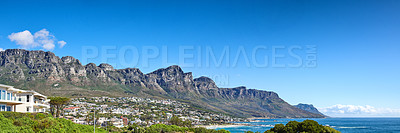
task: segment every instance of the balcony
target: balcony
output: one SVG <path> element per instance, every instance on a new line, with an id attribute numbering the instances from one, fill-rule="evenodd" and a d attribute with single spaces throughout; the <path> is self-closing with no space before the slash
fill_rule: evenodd
<path id="1" fill-rule="evenodd" d="M 34 106 L 40 107 L 43 108 L 50 108 L 50 106 L 47 99 L 45 102 L 44 100 L 40 100 L 36 99 L 34 101 Z"/>
<path id="2" fill-rule="evenodd" d="M 13 105 L 18 105 L 23 103 L 23 102 L 15 100 L 15 99 L 8 100 L 6 99 L 0 99 L 0 104 Z"/>

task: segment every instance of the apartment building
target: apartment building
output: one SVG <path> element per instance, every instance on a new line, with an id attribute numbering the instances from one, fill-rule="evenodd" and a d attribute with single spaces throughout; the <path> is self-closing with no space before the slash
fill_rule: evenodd
<path id="1" fill-rule="evenodd" d="M 50 108 L 49 101 L 46 96 L 43 95 L 34 91 L 17 89 L 12 86 L 4 85 L 5 84 L 0 84 L 0 111 L 9 111 L 27 113 L 42 112 L 46 112 L 47 109 Z"/>

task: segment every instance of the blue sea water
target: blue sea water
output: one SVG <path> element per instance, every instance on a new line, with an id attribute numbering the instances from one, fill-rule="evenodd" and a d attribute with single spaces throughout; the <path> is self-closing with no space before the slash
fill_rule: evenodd
<path id="1" fill-rule="evenodd" d="M 333 128 L 342 132 L 343 133 L 400 133 L 400 118 L 322 118 L 320 119 L 310 119 L 316 121 L 320 124 L 324 125 L 328 125 Z M 221 128 L 216 129 L 224 129 L 229 131 L 233 133 L 241 133 L 245 131 L 251 131 L 255 132 L 258 131 L 262 133 L 267 130 L 271 128 L 276 124 L 285 124 L 290 121 L 302 121 L 307 119 L 257 119 L 257 122 L 236 122 L 239 123 L 244 123 L 252 125 L 250 126 L 231 127 Z"/>

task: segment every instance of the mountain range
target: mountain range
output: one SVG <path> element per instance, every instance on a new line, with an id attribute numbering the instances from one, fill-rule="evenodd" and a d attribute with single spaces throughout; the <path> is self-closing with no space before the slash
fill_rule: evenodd
<path id="1" fill-rule="evenodd" d="M 212 79 L 205 77 L 193 78 L 192 73 L 183 71 L 180 67 L 175 65 L 159 69 L 150 73 L 145 74 L 136 68 L 114 69 L 113 66 L 104 63 L 97 66 L 93 62 L 83 66 L 80 61 L 71 56 L 67 56 L 60 58 L 51 52 L 39 51 L 32 51 L 20 49 L 8 49 L 0 53 L 0 83 L 14 86 L 23 89 L 30 89 L 49 96 L 83 97 L 100 96 L 132 96 L 158 98 L 167 98 L 181 101 L 189 104 L 196 108 L 223 113 L 238 117 L 288 118 L 320 118 L 325 116 L 319 113 L 311 112 L 292 106 L 279 97 L 277 93 L 270 91 L 266 91 L 254 89 L 248 89 L 244 86 L 232 88 L 221 88 L 216 85 Z"/>

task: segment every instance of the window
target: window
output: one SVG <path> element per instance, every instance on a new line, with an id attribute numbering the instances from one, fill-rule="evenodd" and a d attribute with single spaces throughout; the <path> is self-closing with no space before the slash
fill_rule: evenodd
<path id="1" fill-rule="evenodd" d="M 27 102 L 30 102 L 29 99 L 30 101 L 30 98 L 28 94 L 27 97 Z"/>
<path id="2" fill-rule="evenodd" d="M 7 106 L 7 111 L 11 111 L 11 106 Z"/>
<path id="3" fill-rule="evenodd" d="M 1 94 L 0 98 L 1 96 L 1 100 L 5 100 L 6 98 L 6 91 L 4 90 L 0 90 L 1 92 L 0 96 Z"/>
<path id="4" fill-rule="evenodd" d="M 27 107 L 27 112 L 29 112 L 29 107 Z"/>
<path id="5" fill-rule="evenodd" d="M 6 98 L 6 91 L 4 90 L 2 90 L 2 99 L 5 100 Z"/>
<path id="6" fill-rule="evenodd" d="M 11 100 L 11 93 L 7 93 L 7 100 Z"/>
<path id="7" fill-rule="evenodd" d="M 1 108 L 0 111 L 5 111 L 5 107 L 7 106 L 4 105 L 0 105 Z"/>

